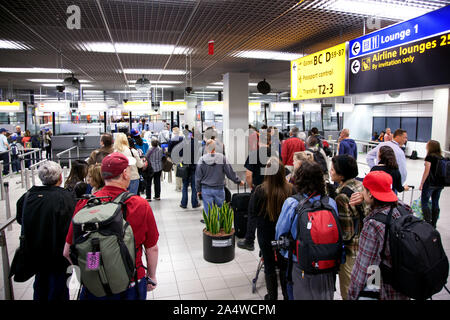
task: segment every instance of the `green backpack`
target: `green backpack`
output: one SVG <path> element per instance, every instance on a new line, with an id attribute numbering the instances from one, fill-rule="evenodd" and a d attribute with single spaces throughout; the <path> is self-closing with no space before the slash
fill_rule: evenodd
<path id="1" fill-rule="evenodd" d="M 72 218 L 74 239 L 71 249 L 71 258 L 73 263 L 79 266 L 81 275 L 81 282 L 91 293 L 97 297 L 121 293 L 129 287 L 133 277 L 137 278 L 135 263 L 136 259 L 136 249 L 133 231 L 126 219 L 126 206 L 123 202 L 135 195 L 128 192 L 124 192 L 112 201 L 104 201 L 100 200 L 112 197 L 91 197 L 86 205 Z"/>

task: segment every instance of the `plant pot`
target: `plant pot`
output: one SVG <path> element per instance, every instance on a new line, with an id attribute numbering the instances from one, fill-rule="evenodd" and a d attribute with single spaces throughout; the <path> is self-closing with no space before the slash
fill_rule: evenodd
<path id="1" fill-rule="evenodd" d="M 235 256 L 235 232 L 233 228 L 231 234 L 226 234 L 220 233 L 216 235 L 212 235 L 205 230 L 204 228 L 203 233 L 203 255 L 205 260 L 212 263 L 225 263 L 233 260 Z"/>

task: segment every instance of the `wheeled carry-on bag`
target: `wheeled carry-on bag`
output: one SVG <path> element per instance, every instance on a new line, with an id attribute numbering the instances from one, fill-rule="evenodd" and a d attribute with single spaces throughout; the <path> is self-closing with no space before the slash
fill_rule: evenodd
<path id="1" fill-rule="evenodd" d="M 248 209 L 251 193 L 246 191 L 246 187 L 244 185 L 244 192 L 240 194 L 239 185 L 238 186 L 238 192 L 232 195 L 231 205 L 234 212 L 234 221 L 235 235 L 239 238 L 244 238 L 246 233 L 247 228 L 248 214 Z"/>

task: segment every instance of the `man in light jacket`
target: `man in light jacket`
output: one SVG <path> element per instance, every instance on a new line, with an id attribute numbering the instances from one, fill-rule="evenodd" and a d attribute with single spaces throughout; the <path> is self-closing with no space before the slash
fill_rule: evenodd
<path id="1" fill-rule="evenodd" d="M 225 200 L 225 192 L 224 188 L 225 184 L 225 175 L 234 182 L 243 186 L 244 182 L 238 177 L 232 168 L 231 165 L 223 154 L 215 152 L 216 144 L 214 140 L 210 139 L 206 143 L 206 149 L 208 153 L 204 155 L 199 159 L 195 175 L 195 179 L 196 189 L 199 195 L 201 194 L 205 212 L 208 210 L 208 205 L 212 206 L 215 202 L 220 208 Z"/>
<path id="2" fill-rule="evenodd" d="M 406 144 L 407 140 L 407 134 L 406 130 L 401 129 L 397 129 L 394 133 L 393 141 L 381 142 L 377 147 L 373 149 L 367 154 L 366 159 L 368 165 L 371 168 L 376 165 L 376 163 L 378 160 L 378 153 L 379 149 L 383 146 L 388 146 L 392 148 L 395 154 L 395 155 L 401 176 L 402 185 L 404 185 L 407 177 L 406 163 L 406 159 L 405 154 L 401 147 Z"/>

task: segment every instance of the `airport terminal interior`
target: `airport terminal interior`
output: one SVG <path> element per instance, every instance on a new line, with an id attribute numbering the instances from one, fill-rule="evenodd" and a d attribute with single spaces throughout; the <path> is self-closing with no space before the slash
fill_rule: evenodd
<path id="1" fill-rule="evenodd" d="M 327 149 L 326 160 L 327 170 L 331 169 L 333 156 L 343 153 L 342 134 L 348 132 L 356 147 L 357 179 L 362 181 L 372 170 L 367 155 L 380 144 L 395 140 L 394 133 L 407 134 L 407 142 L 400 146 L 403 153 L 405 174 L 402 184 L 414 187 L 398 193 L 398 199 L 411 206 L 415 216 L 421 217 L 421 186 L 430 140 L 439 142 L 443 157 L 450 157 L 450 1 L 446 0 L 302 0 L 18 0 L 0 2 L 0 168 L 1 172 L 0 229 L 1 266 L 0 273 L 0 300 L 33 300 L 35 276 L 22 283 L 8 277 L 11 263 L 20 243 L 21 227 L 16 220 L 17 202 L 29 189 L 42 185 L 38 169 L 52 161 L 62 166 L 63 188 L 75 161 L 86 161 L 94 150 L 99 149 L 102 134 L 110 133 L 114 139 L 125 133 L 131 141 L 139 135 L 149 145 L 156 140 L 164 153 L 177 130 L 184 141 L 197 139 L 202 146 L 213 136 L 241 181 L 248 181 L 249 170 L 245 163 L 254 146 L 255 129 L 259 140 L 270 133 L 281 162 L 287 164 L 281 154 L 292 132 L 305 142 L 318 131 L 321 147 Z M 263 260 L 257 236 L 252 251 L 237 245 L 246 237 L 233 234 L 228 241 L 219 239 L 207 244 L 203 211 L 208 211 L 200 200 L 195 208 L 191 202 L 192 187 L 188 188 L 187 208 L 181 206 L 183 180 L 178 175 L 180 157 L 171 154 L 173 165 L 161 173 L 160 199 L 155 199 L 153 185 L 150 204 L 159 233 L 156 275 L 157 286 L 147 293 L 146 300 L 264 300 L 268 293 Z M 440 215 L 436 226 L 446 255 L 450 256 L 450 190 L 444 186 L 439 199 Z M 224 186 L 231 193 L 230 207 L 237 195 L 252 191 L 247 184 L 243 187 L 225 177 Z M 73 283 L 68 285 L 71 301 L 79 298 L 79 283 L 72 276 Z M 432 300 L 450 300 L 450 294 L 443 287 L 432 295 Z M 335 281 L 334 300 L 343 300 L 338 275 Z M 234 232 L 238 230 L 238 217 L 240 212 L 234 212 Z M 214 254 L 214 250 L 231 254 L 231 258 Z M 278 300 L 284 299 L 278 282 Z M 139 196 L 146 200 L 146 191 L 139 190 Z M 328 184 L 337 184 L 328 177 Z"/>

